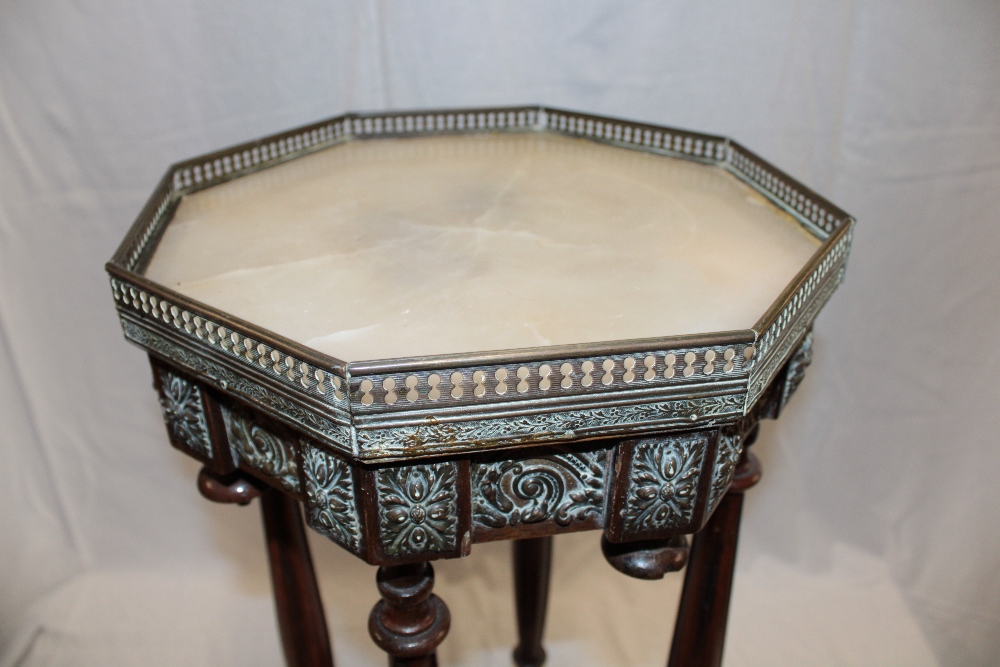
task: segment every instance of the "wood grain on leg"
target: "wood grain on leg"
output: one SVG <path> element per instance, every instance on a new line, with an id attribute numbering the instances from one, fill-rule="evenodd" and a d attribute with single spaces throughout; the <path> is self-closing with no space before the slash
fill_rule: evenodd
<path id="1" fill-rule="evenodd" d="M 279 630 L 287 667 L 333 667 L 329 636 L 298 501 L 237 470 L 223 476 L 204 466 L 198 475 L 198 488 L 203 496 L 214 502 L 245 505 L 259 496 L 267 545 Z"/>
<path id="2" fill-rule="evenodd" d="M 515 588 L 515 597 L 519 642 L 513 653 L 514 662 L 520 667 L 539 667 L 545 662 L 546 653 L 542 645 L 548 595 L 552 553 L 552 536 L 519 540 L 512 542 L 513 569 Z"/>
<path id="3" fill-rule="evenodd" d="M 270 487 L 261 496 L 261 507 L 267 543 L 277 616 L 286 662 L 289 667 L 332 667 L 331 646 L 298 501 Z"/>
<path id="4" fill-rule="evenodd" d="M 720 667 L 722 660 L 743 501 L 743 492 L 760 479 L 760 466 L 755 456 L 745 450 L 736 471 L 731 489 L 723 498 L 705 527 L 694 536 L 674 633 L 668 667 Z"/>

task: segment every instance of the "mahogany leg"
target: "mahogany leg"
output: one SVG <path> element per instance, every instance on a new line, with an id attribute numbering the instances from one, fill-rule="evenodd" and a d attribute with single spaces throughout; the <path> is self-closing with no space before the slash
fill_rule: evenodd
<path id="1" fill-rule="evenodd" d="M 377 585 L 383 599 L 376 603 L 369 617 L 369 632 L 375 643 L 389 654 L 389 667 L 437 667 L 436 648 L 444 639 L 450 627 L 450 613 L 444 602 L 432 592 L 434 577 L 433 569 L 429 562 L 406 565 L 379 567 L 377 575 Z"/>
<path id="2" fill-rule="evenodd" d="M 304 528 L 299 502 L 275 489 L 270 488 L 261 495 L 261 507 L 266 536 L 278 621 L 287 667 L 333 667 L 331 647 L 323 609 Z"/>
<path id="3" fill-rule="evenodd" d="M 755 456 L 745 450 L 736 471 L 733 484 L 704 528 L 694 536 L 678 612 L 669 660 L 668 667 L 717 667 L 721 665 L 736 554 L 744 491 L 760 479 L 760 465 Z"/>
<path id="4" fill-rule="evenodd" d="M 198 474 L 198 489 L 205 497 L 215 502 L 245 505 L 259 496 L 266 538 L 280 634 L 288 667 L 333 667 L 330 642 L 323 609 L 315 576 L 298 501 L 238 471 L 222 476 L 205 467 Z"/>
<path id="5" fill-rule="evenodd" d="M 546 612 L 551 566 L 552 536 L 519 540 L 512 543 L 516 611 L 519 637 L 519 643 L 513 652 L 514 662 L 520 667 L 542 667 L 547 656 L 542 643 Z"/>

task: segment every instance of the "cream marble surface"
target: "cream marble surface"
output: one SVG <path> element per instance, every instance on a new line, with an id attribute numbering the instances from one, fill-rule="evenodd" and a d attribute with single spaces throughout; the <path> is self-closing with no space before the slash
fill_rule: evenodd
<path id="1" fill-rule="evenodd" d="M 736 179 L 718 168 L 551 135 L 521 134 L 355 141 L 184 197 L 158 247 L 145 275 L 186 295 L 346 361 L 491 350 L 723 331 L 750 328 L 820 245 L 819 241 Z"/>

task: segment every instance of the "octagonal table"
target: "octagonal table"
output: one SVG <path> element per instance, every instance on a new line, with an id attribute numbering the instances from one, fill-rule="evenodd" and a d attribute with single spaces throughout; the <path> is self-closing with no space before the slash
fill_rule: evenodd
<path id="1" fill-rule="evenodd" d="M 331 665 L 329 641 L 302 526 L 300 502 L 309 526 L 378 568 L 377 583 L 383 598 L 371 613 L 370 634 L 395 665 L 435 665 L 434 650 L 448 632 L 449 610 L 432 591 L 434 559 L 467 556 L 478 541 L 513 540 L 519 643 L 513 655 L 518 665 L 540 665 L 552 535 L 579 530 L 602 530 L 602 549 L 610 564 L 631 577 L 658 578 L 689 563 L 670 661 L 673 666 L 720 663 L 743 493 L 761 474 L 748 449 L 762 417 L 777 417 L 810 363 L 812 321 L 843 277 L 854 219 L 733 141 L 720 137 L 542 107 L 349 114 L 181 163 L 170 168 L 107 268 L 125 336 L 149 352 L 171 444 L 204 463 L 198 486 L 212 500 L 243 503 L 261 497 L 282 640 L 289 665 Z"/>

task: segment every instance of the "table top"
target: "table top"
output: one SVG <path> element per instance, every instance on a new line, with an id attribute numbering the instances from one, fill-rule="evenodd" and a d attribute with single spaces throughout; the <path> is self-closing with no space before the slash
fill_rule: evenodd
<path id="1" fill-rule="evenodd" d="M 330 451 L 358 460 L 387 461 L 537 444 L 716 428 L 742 420 L 801 348 L 814 319 L 844 277 L 854 221 L 848 214 L 729 138 L 545 107 L 524 107 L 346 114 L 178 163 L 168 170 L 106 268 L 125 336 L 156 358 L 227 398 L 277 420 Z"/>
<path id="2" fill-rule="evenodd" d="M 553 134 L 519 133 L 354 140 L 184 196 L 154 252 L 145 277 L 194 299 L 341 360 L 352 361 L 610 341 L 750 329 L 815 253 L 822 241 L 790 215 L 720 166 L 641 152 Z"/>

